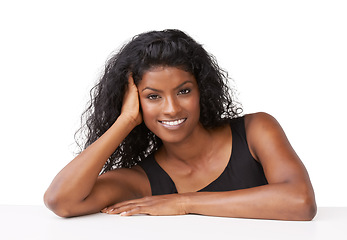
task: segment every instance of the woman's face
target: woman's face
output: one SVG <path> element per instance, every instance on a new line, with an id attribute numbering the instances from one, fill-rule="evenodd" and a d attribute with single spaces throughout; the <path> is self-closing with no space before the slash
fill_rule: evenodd
<path id="1" fill-rule="evenodd" d="M 138 86 L 140 102 L 142 109 L 143 119 L 147 127 L 164 142 L 179 142 L 184 140 L 191 135 L 199 124 L 200 110 L 199 98 L 200 98 L 198 86 L 195 77 L 190 73 L 174 67 L 158 67 L 145 72 Z"/>

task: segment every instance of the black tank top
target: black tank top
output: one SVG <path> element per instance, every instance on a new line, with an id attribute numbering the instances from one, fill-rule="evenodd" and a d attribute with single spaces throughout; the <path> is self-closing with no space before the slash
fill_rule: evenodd
<path id="1" fill-rule="evenodd" d="M 241 117 L 230 120 L 230 125 L 232 133 L 232 152 L 227 166 L 223 172 L 218 178 L 202 189 L 197 192 L 208 192 L 229 191 L 254 187 L 267 184 L 267 181 L 261 164 L 254 159 L 249 150 L 246 138 L 245 126 L 244 121 L 244 117 Z M 170 177 L 160 166 L 156 161 L 153 154 L 138 164 L 145 170 L 151 186 L 152 195 L 159 195 L 177 193 L 176 186 Z"/>

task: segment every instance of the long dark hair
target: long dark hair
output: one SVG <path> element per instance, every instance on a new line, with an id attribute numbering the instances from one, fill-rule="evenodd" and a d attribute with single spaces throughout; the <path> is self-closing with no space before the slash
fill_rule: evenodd
<path id="1" fill-rule="evenodd" d="M 91 99 L 88 107 L 82 116 L 82 128 L 77 132 L 85 135 L 83 147 L 86 148 L 95 141 L 109 129 L 121 113 L 122 102 L 129 76 L 131 72 L 136 85 L 140 82 L 144 73 L 153 67 L 164 66 L 177 67 L 194 75 L 197 81 L 200 93 L 200 121 L 205 128 L 212 128 L 225 124 L 231 119 L 238 116 L 242 111 L 240 105 L 234 101 L 232 91 L 228 85 L 228 74 L 219 67 L 214 57 L 205 51 L 203 47 L 189 36 L 180 30 L 166 30 L 162 31 L 153 31 L 140 34 L 136 36 L 107 61 L 103 75 L 90 93 Z M 106 162 L 102 171 L 103 173 L 115 168 L 126 167 L 131 167 L 144 159 L 159 148 L 162 144 L 161 140 L 148 129 L 145 124 L 141 123 L 128 135 Z"/>

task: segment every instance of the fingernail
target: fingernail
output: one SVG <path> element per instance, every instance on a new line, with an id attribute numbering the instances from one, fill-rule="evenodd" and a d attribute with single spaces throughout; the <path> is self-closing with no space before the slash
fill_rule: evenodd
<path id="1" fill-rule="evenodd" d="M 127 212 L 123 212 L 119 214 L 121 215 L 119 216 L 125 216 Z"/>
<path id="2" fill-rule="evenodd" d="M 110 210 L 106 210 L 106 213 L 110 213 L 115 209 L 108 209 Z"/>

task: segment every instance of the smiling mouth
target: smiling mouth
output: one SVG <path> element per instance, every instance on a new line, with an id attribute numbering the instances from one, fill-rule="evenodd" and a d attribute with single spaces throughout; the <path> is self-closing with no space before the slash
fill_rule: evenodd
<path id="1" fill-rule="evenodd" d="M 177 126 L 181 124 L 186 121 L 187 118 L 181 118 L 183 119 L 179 119 L 170 121 L 158 121 L 164 125 L 171 126 Z"/>

